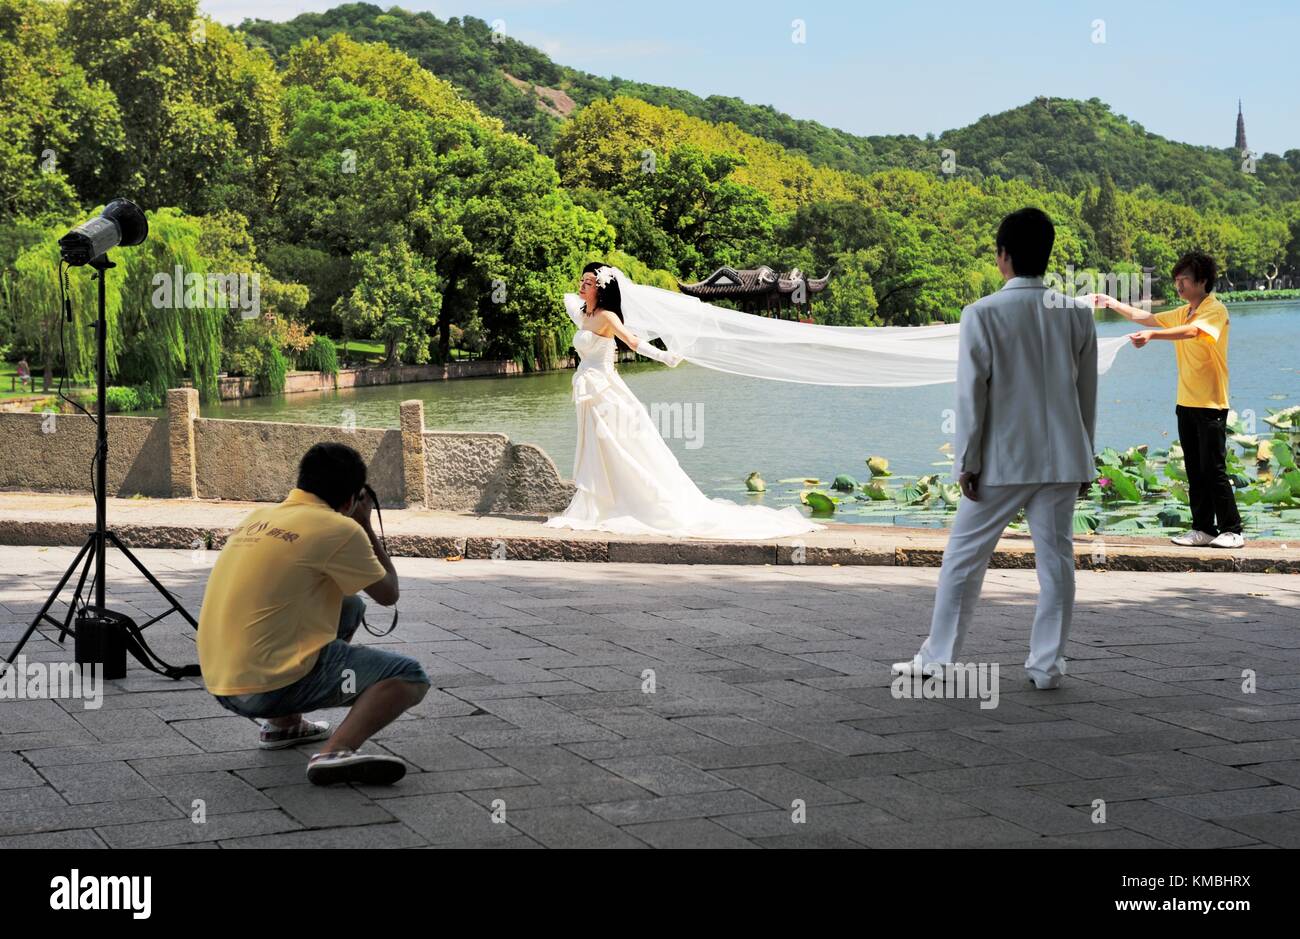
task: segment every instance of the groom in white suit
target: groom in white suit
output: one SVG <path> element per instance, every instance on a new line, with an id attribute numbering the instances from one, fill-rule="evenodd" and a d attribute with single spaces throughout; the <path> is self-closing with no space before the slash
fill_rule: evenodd
<path id="1" fill-rule="evenodd" d="M 932 674 L 957 660 L 976 606 L 989 559 L 1006 527 L 1023 507 L 1032 536 L 1040 591 L 1025 666 L 1030 681 L 1039 689 L 1057 687 L 1066 668 L 1064 655 L 1074 603 L 1073 511 L 1081 486 L 1095 478 L 1093 450 L 1098 358 L 1092 306 L 1046 288 L 1043 281 L 1054 240 L 1054 227 L 1046 214 L 1037 208 L 1024 208 L 1004 218 L 996 235 L 997 265 L 1006 282 L 1001 290 L 966 307 L 961 315 L 954 466 L 963 494 L 943 558 L 929 636 L 914 659 L 893 665 L 895 674 Z"/>

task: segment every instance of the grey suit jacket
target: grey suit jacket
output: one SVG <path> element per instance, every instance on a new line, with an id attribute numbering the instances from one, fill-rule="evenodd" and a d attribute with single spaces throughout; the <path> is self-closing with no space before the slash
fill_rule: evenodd
<path id="1" fill-rule="evenodd" d="M 1014 277 L 1001 290 L 966 307 L 962 312 L 959 339 L 954 473 L 980 473 L 980 486 L 1037 483 L 1085 482 L 1095 478 L 1093 447 L 1095 426 L 1098 354 L 1094 315 L 1089 305 L 1045 288 L 1041 278 Z"/>

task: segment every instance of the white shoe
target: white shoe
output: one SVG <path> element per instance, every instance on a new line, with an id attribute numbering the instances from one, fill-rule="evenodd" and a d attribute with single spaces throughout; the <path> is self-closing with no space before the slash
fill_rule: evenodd
<path id="1" fill-rule="evenodd" d="M 1028 676 L 1031 683 L 1037 690 L 1050 690 L 1059 688 L 1061 683 L 1061 676 L 1036 676 L 1030 673 Z"/>
<path id="2" fill-rule="evenodd" d="M 1244 547 L 1245 541 L 1241 533 L 1229 532 L 1222 532 L 1210 542 L 1212 547 L 1219 548 L 1235 549 Z"/>
<path id="3" fill-rule="evenodd" d="M 288 728 L 275 728 L 269 721 L 263 723 L 259 738 L 259 747 L 263 749 L 281 749 L 295 746 L 304 743 L 327 739 L 331 734 L 331 724 L 326 721 L 311 721 L 302 719 L 296 727 Z"/>
<path id="4" fill-rule="evenodd" d="M 400 758 L 386 754 L 362 754 L 347 749 L 329 752 L 317 753 L 310 758 L 307 767 L 307 779 L 313 785 L 324 786 L 340 783 L 357 783 L 365 785 L 390 785 L 400 780 L 406 773 L 406 765 Z"/>
<path id="5" fill-rule="evenodd" d="M 1207 533 L 1196 530 L 1191 530 L 1171 539 L 1172 543 L 1181 546 L 1191 546 L 1198 547 L 1211 545 L 1214 542 L 1215 538 Z"/>
<path id="6" fill-rule="evenodd" d="M 912 677 L 919 675 L 923 677 L 930 677 L 936 675 L 942 678 L 946 671 L 943 663 L 935 663 L 923 664 L 918 657 L 912 660 L 895 663 L 891 666 L 891 673 L 897 676 Z"/>

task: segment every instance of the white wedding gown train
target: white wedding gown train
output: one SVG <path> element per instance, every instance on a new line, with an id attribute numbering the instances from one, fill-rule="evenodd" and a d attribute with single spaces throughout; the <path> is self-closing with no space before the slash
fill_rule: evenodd
<path id="1" fill-rule="evenodd" d="M 794 506 L 779 509 L 707 497 L 689 478 L 660 434 L 644 405 L 634 395 L 615 369 L 615 340 L 580 328 L 572 342 L 581 359 L 573 378 L 573 398 L 578 416 L 574 466 L 575 494 L 565 512 L 546 521 L 546 527 L 683 537 L 735 540 L 764 539 L 797 535 L 826 528 L 805 518 Z"/>

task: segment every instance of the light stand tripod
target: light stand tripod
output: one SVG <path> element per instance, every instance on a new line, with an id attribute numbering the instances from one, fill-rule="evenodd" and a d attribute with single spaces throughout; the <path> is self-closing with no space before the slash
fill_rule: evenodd
<path id="1" fill-rule="evenodd" d="M 86 262 L 98 272 L 98 315 L 96 325 L 96 355 L 98 416 L 94 487 L 96 510 L 95 530 L 89 533 L 85 543 L 4 663 L 11 666 L 37 628 L 44 622 L 60 629 L 58 641 L 61 645 L 69 632 L 74 634 L 73 619 L 79 606 L 88 612 L 78 620 L 87 625 L 120 629 L 125 646 L 145 667 L 174 679 L 200 674 L 198 665 L 170 666 L 157 657 L 144 642 L 140 631 L 176 611 L 197 630 L 197 621 L 106 525 L 108 449 L 106 394 L 106 270 L 116 267 L 105 252 Z M 111 545 L 123 553 L 170 605 L 166 611 L 138 626 L 129 619 L 106 609 L 105 604 L 107 548 Z M 48 614 L 79 565 L 81 570 L 66 616 L 61 622 Z M 93 585 L 94 603 L 88 607 L 82 595 L 92 562 L 95 570 Z M 120 674 L 110 674 L 111 668 L 105 668 L 104 677 L 110 679 L 124 677 L 124 662 Z"/>

